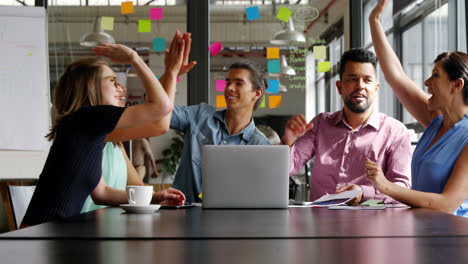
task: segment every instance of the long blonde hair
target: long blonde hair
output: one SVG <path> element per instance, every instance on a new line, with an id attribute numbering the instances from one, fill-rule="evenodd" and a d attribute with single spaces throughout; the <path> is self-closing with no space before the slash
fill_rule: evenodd
<path id="1" fill-rule="evenodd" d="M 56 114 L 53 126 L 50 131 L 46 136 L 49 141 L 54 138 L 58 125 L 64 117 L 76 111 L 81 107 L 85 105 L 93 106 L 102 104 L 101 84 L 102 74 L 102 68 L 104 65 L 109 66 L 104 60 L 96 58 L 83 58 L 75 61 L 67 67 L 64 73 L 63 73 L 54 89 L 53 103 Z"/>

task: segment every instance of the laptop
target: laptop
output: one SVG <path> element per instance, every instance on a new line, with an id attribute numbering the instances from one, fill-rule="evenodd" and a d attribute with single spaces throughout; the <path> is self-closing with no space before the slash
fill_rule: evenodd
<path id="1" fill-rule="evenodd" d="M 289 147 L 284 145 L 204 145 L 202 151 L 202 176 L 203 208 L 287 208 L 289 195 Z"/>

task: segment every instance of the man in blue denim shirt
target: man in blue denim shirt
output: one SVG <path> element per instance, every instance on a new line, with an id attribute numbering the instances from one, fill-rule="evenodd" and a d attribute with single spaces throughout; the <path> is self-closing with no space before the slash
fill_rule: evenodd
<path id="1" fill-rule="evenodd" d="M 192 106 L 175 106 L 171 116 L 170 128 L 180 131 L 185 133 L 184 146 L 180 163 L 174 179 L 173 187 L 183 192 L 188 202 L 200 202 L 198 195 L 201 191 L 202 182 L 201 167 L 202 145 L 265 145 L 270 144 L 266 137 L 256 129 L 252 116 L 254 110 L 261 104 L 264 92 L 267 88 L 267 82 L 264 72 L 260 66 L 250 61 L 241 61 L 230 66 L 224 93 L 227 105 L 227 109 L 217 112 L 215 107 L 204 103 Z"/>

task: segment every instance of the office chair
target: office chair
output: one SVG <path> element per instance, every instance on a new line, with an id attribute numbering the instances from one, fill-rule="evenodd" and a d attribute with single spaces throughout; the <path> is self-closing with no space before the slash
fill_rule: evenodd
<path id="1" fill-rule="evenodd" d="M 21 186 L 9 185 L 8 187 L 12 210 L 15 222 L 16 229 L 18 229 L 25 214 L 34 192 L 36 186 Z"/>

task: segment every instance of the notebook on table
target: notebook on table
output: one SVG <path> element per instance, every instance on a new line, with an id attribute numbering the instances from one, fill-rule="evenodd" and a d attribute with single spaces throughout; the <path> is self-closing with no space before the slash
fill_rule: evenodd
<path id="1" fill-rule="evenodd" d="M 289 183 L 289 146 L 257 145 L 253 146 L 249 145 L 204 145 L 202 151 L 202 176 L 203 208 L 288 208 Z"/>

